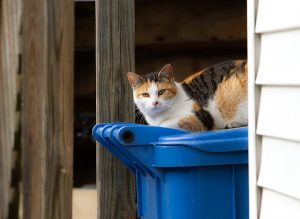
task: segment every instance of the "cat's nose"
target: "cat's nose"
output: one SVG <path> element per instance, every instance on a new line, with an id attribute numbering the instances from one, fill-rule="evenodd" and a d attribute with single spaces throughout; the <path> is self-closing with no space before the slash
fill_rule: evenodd
<path id="1" fill-rule="evenodd" d="M 158 104 L 158 102 L 153 102 L 152 104 L 153 106 L 157 106 Z"/>

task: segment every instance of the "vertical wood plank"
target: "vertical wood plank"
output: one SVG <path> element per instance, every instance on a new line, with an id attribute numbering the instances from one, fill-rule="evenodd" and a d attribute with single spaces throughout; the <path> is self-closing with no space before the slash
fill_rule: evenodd
<path id="1" fill-rule="evenodd" d="M 18 182 L 12 182 L 12 170 L 16 167 L 15 158 L 21 155 L 17 154 L 14 147 L 18 141 L 17 141 L 15 133 L 17 132 L 18 124 L 17 100 L 18 84 L 19 59 L 20 49 L 19 35 L 20 29 L 20 12 L 21 0 L 2 0 L 0 3 L 0 218 L 9 218 L 9 202 L 13 200 L 19 201 L 13 197 L 18 196 L 18 192 L 11 187 L 14 186 L 18 187 Z M 10 215 L 10 218 L 15 218 L 14 216 Z"/>
<path id="2" fill-rule="evenodd" d="M 127 72 L 134 70 L 134 0 L 97 0 L 96 5 L 96 55 L 97 75 L 96 79 L 97 93 L 97 122 L 134 121 L 134 108 L 131 89 L 128 84 L 126 76 Z M 116 218 L 121 219 L 126 218 L 135 218 L 136 213 L 135 206 L 135 191 L 134 176 L 117 160 L 101 147 L 97 146 L 97 178 L 98 200 L 98 218 L 104 219 L 111 218 Z"/>
<path id="3" fill-rule="evenodd" d="M 51 0 L 47 1 L 37 0 L 24 0 L 22 27 L 23 33 L 22 81 L 23 101 L 22 115 L 23 179 L 23 210 L 24 218 L 37 219 L 53 218 L 72 219 L 72 189 L 73 183 L 72 179 L 73 151 L 73 88 L 74 24 L 74 0 Z"/>

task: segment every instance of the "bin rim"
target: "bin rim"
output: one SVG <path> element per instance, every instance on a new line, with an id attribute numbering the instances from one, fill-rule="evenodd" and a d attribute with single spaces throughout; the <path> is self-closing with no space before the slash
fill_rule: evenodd
<path id="1" fill-rule="evenodd" d="M 204 151 L 209 152 L 228 152 L 241 151 L 248 150 L 248 130 L 247 126 L 242 128 L 210 131 L 208 132 L 203 132 L 183 134 L 170 136 L 166 136 L 159 138 L 159 141 L 154 145 L 158 147 L 169 146 L 181 146 L 190 147 L 195 149 Z"/>

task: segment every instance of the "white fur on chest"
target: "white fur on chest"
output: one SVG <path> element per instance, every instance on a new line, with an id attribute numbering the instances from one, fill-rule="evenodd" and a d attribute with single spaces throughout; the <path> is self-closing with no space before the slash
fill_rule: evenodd
<path id="1" fill-rule="evenodd" d="M 188 97 L 183 89 L 180 84 L 176 83 L 177 91 L 176 99 L 175 100 L 173 104 L 170 108 L 158 115 L 154 117 L 145 116 L 147 121 L 150 124 L 148 125 L 159 126 L 177 128 L 178 128 L 178 121 L 188 116 L 193 115 L 192 108 L 194 101 L 192 100 Z"/>

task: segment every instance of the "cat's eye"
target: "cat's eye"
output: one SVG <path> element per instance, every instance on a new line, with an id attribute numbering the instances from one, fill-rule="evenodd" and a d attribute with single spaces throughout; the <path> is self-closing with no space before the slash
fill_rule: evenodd
<path id="1" fill-rule="evenodd" d="M 158 91 L 158 94 L 159 96 L 164 94 L 166 90 L 164 89 L 162 89 Z"/>
<path id="2" fill-rule="evenodd" d="M 142 93 L 141 95 L 144 97 L 149 97 L 149 93 Z"/>

